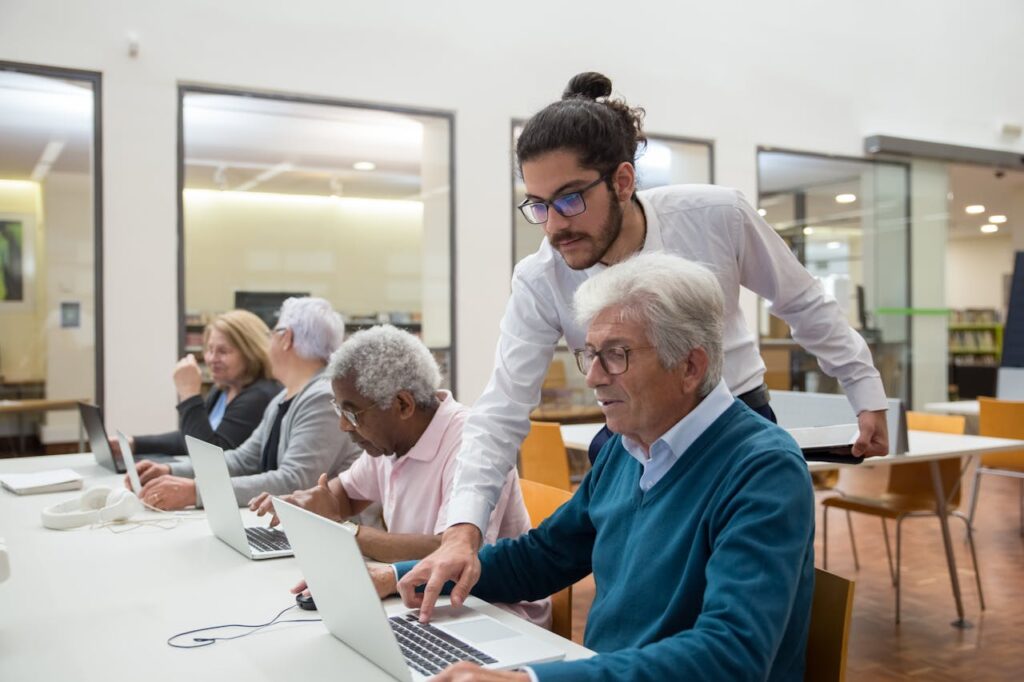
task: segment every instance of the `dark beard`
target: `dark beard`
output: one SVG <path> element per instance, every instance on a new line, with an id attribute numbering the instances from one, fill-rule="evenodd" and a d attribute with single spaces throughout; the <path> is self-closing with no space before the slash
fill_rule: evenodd
<path id="1" fill-rule="evenodd" d="M 584 263 L 575 265 L 571 264 L 563 257 L 568 267 L 574 270 L 584 270 L 592 267 L 603 260 L 605 256 L 621 233 L 623 218 L 623 209 L 617 201 L 612 200 L 607 218 L 596 237 L 590 237 L 571 232 L 558 234 L 558 242 L 549 239 L 550 244 L 557 250 L 560 242 L 571 240 L 582 236 L 594 246 L 593 253 Z"/>

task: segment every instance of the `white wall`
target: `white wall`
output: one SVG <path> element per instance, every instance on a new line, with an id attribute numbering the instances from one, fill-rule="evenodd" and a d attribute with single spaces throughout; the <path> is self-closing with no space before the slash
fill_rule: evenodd
<path id="1" fill-rule="evenodd" d="M 968 239 L 955 239 L 948 242 L 946 256 L 947 277 L 946 286 L 946 305 L 952 309 L 975 308 L 995 308 L 1005 315 L 1004 298 L 1004 277 L 1012 272 L 1013 266 L 1012 238 L 1010 234 L 994 234 Z"/>
<path id="2" fill-rule="evenodd" d="M 825 6 L 814 1 L 624 4 L 600 0 L 584 3 L 521 2 L 500 4 L 469 1 L 360 3 L 302 0 L 290 2 L 107 0 L 79 3 L 50 0 L 5 0 L 0 9 L 0 59 L 103 71 L 106 374 L 108 418 L 134 431 L 171 426 L 173 415 L 151 389 L 165 385 L 176 348 L 176 86 L 184 81 L 455 110 L 459 397 L 472 401 L 487 380 L 510 271 L 509 119 L 525 117 L 557 96 L 572 73 L 592 69 L 609 74 L 622 94 L 647 108 L 650 131 L 716 139 L 716 180 L 756 195 L 756 145 L 859 155 L 864 135 L 880 133 L 1024 152 L 1024 141 L 998 139 L 996 121 L 1024 118 L 1024 45 L 1019 39 L 1024 6 L 1015 0 L 975 3 L 866 1 Z M 128 57 L 126 33 L 137 32 L 142 48 L 137 60 Z M 131 342 L 115 332 L 130 327 L 136 332 Z"/>

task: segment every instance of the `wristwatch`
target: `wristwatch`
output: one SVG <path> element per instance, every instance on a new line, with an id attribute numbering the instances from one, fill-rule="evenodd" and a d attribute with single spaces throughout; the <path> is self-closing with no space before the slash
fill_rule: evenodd
<path id="1" fill-rule="evenodd" d="M 359 532 L 360 526 L 357 524 L 349 520 L 344 520 L 340 525 L 357 537 Z"/>

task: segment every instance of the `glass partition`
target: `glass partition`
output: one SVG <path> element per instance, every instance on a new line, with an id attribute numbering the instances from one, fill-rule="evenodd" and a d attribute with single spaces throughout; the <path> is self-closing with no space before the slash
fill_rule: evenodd
<path id="1" fill-rule="evenodd" d="M 910 399 L 909 250 L 909 167 L 905 164 L 761 149 L 758 155 L 759 177 L 759 211 L 789 245 L 802 264 L 821 282 L 827 294 L 835 298 L 851 325 L 866 339 L 889 396 Z M 768 367 L 769 387 L 827 393 L 841 392 L 838 382 L 820 371 L 814 356 L 792 341 L 787 324 L 770 314 L 770 302 L 761 301 L 760 337 L 762 354 Z"/>
<path id="2" fill-rule="evenodd" d="M 420 335 L 441 363 L 446 388 L 453 385 L 451 166 L 451 117 L 447 114 L 366 107 L 332 102 L 186 89 L 182 90 L 183 189 L 182 193 L 183 289 L 182 347 L 186 351 L 199 353 L 203 326 L 215 314 L 236 307 L 251 309 L 272 324 L 282 300 L 289 295 L 312 295 L 326 298 L 345 318 L 349 332 L 385 321 Z"/>
<path id="3" fill-rule="evenodd" d="M 98 122 L 100 75 L 25 65 L 0 63 L 0 302 L 0 400 L 11 400 L 0 415 L 0 456 L 77 451 L 79 438 L 78 416 L 72 401 L 102 402 L 100 277 L 99 250 Z M 34 399 L 45 399 L 47 403 L 28 403 Z"/>

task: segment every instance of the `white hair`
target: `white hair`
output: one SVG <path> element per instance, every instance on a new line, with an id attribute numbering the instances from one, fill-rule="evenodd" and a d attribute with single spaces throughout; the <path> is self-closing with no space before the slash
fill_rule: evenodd
<path id="1" fill-rule="evenodd" d="M 331 381 L 347 378 L 354 379 L 356 388 L 362 396 L 383 408 L 390 406 L 396 395 L 403 390 L 411 393 L 418 408 L 430 408 L 437 404 L 436 394 L 441 382 L 441 374 L 436 360 L 421 340 L 409 333 L 389 325 L 381 325 L 357 332 L 347 339 L 331 357 L 327 372 Z"/>
<path id="2" fill-rule="evenodd" d="M 604 310 L 615 307 L 620 309 L 622 319 L 638 322 L 644 326 L 648 339 L 657 352 L 660 364 L 667 369 L 673 368 L 695 348 L 703 348 L 708 356 L 708 369 L 698 391 L 700 396 L 706 395 L 720 382 L 723 360 L 724 297 L 716 277 L 703 265 L 667 253 L 659 252 L 635 256 L 611 267 L 583 283 L 574 295 L 574 311 L 578 323 L 585 327 Z"/>
<path id="3" fill-rule="evenodd" d="M 304 359 L 316 359 L 326 363 L 332 354 L 341 344 L 344 338 L 345 328 L 343 316 L 333 310 L 329 302 L 321 298 L 311 297 L 290 297 L 283 302 L 276 328 L 287 328 L 292 331 L 295 353 Z"/>

